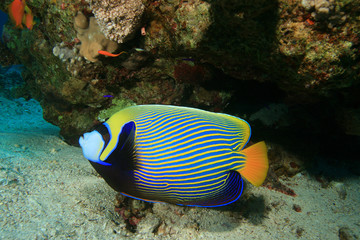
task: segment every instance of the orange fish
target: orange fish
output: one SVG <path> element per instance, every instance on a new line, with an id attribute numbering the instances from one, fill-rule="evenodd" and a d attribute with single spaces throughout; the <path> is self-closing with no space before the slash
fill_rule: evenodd
<path id="1" fill-rule="evenodd" d="M 14 0 L 9 6 L 9 15 L 12 20 L 15 24 L 15 27 L 23 29 L 22 22 L 24 14 L 25 4 L 26 6 L 25 0 Z"/>
<path id="2" fill-rule="evenodd" d="M 26 13 L 23 18 L 23 22 L 29 30 L 33 30 L 32 29 L 35 23 L 33 19 L 34 19 L 34 17 L 31 10 L 27 7 L 29 6 L 25 6 L 25 11 Z"/>
<path id="3" fill-rule="evenodd" d="M 30 14 L 25 14 L 23 21 L 23 22 L 29 30 L 33 30 L 32 29 L 35 23 L 33 20 L 33 16 L 34 17 L 32 13 L 28 13 Z"/>
<path id="4" fill-rule="evenodd" d="M 98 53 L 102 55 L 113 57 L 116 57 L 126 52 L 123 51 L 117 54 L 114 54 L 107 51 L 101 50 L 99 50 Z"/>
<path id="5" fill-rule="evenodd" d="M 316 23 L 310 19 L 307 19 L 306 22 L 310 25 L 314 25 Z"/>

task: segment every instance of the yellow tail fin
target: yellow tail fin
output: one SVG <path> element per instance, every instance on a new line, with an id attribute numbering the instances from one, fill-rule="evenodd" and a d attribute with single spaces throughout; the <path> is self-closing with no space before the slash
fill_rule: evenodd
<path id="1" fill-rule="evenodd" d="M 267 175 L 268 170 L 269 166 L 268 164 L 267 149 L 266 145 L 264 141 L 257 143 L 241 151 L 241 153 L 245 154 L 246 160 L 245 165 L 239 172 L 243 177 L 251 183 L 256 186 L 260 186 L 264 181 Z"/>

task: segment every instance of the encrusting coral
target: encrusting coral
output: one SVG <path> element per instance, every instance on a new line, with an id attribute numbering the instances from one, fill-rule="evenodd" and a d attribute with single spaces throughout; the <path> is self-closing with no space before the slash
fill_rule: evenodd
<path id="1" fill-rule="evenodd" d="M 101 30 L 105 35 L 109 39 L 117 42 L 122 43 L 131 39 L 134 35 L 135 31 L 139 29 L 141 23 L 140 21 L 145 8 L 145 7 L 141 0 L 130 0 L 132 1 L 124 0 L 87 0 L 94 15 L 99 25 Z"/>
<path id="2" fill-rule="evenodd" d="M 65 43 L 63 42 L 59 43 L 61 44 L 57 44 L 53 47 L 52 51 L 54 56 L 57 56 L 61 61 L 65 62 L 69 61 L 72 65 L 77 59 L 77 61 L 81 61 L 82 57 L 77 54 L 79 51 L 79 50 L 77 46 L 72 48 L 67 47 Z"/>
<path id="3" fill-rule="evenodd" d="M 74 26 L 77 33 L 77 38 L 81 41 L 80 54 L 88 60 L 92 62 L 96 62 L 99 55 L 98 50 L 104 50 L 110 52 L 114 52 L 118 47 L 117 43 L 106 38 L 100 30 L 99 26 L 96 21 L 95 17 L 90 17 L 88 21 L 87 17 L 82 13 L 78 12 L 74 20 Z"/>

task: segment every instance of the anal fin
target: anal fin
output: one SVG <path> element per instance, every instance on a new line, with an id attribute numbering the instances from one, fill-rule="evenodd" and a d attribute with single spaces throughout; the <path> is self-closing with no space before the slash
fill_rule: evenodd
<path id="1" fill-rule="evenodd" d="M 226 180 L 225 184 L 217 191 L 210 194 L 202 199 L 195 201 L 185 202 L 177 205 L 195 206 L 200 207 L 218 207 L 227 205 L 236 201 L 240 198 L 243 190 L 243 181 L 240 174 L 236 171 L 230 171 Z"/>

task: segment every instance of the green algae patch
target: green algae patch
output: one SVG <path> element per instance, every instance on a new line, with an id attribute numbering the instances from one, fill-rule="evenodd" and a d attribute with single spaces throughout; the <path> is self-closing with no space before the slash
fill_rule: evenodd
<path id="1" fill-rule="evenodd" d="M 112 102 L 112 106 L 106 109 L 101 110 L 98 115 L 98 117 L 97 117 L 100 122 L 103 122 L 117 112 L 127 107 L 136 105 L 134 102 L 128 99 L 113 99 Z"/>

